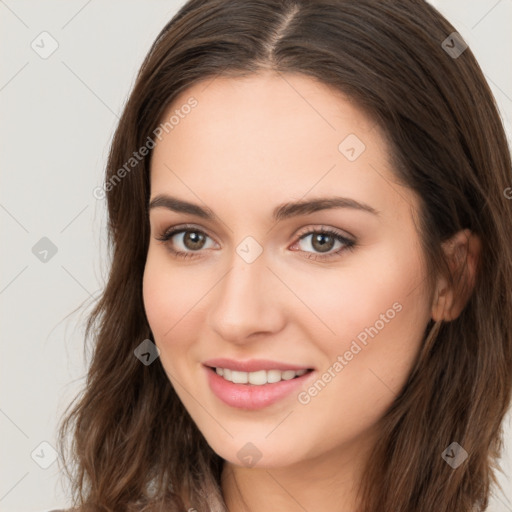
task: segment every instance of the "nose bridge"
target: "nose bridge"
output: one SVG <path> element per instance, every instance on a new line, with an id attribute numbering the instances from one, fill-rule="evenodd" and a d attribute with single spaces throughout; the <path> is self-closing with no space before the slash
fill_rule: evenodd
<path id="1" fill-rule="evenodd" d="M 267 262 L 261 249 L 259 250 L 251 240 L 247 240 L 240 243 L 230 260 L 230 268 L 216 288 L 211 308 L 209 321 L 210 325 L 222 338 L 237 342 L 243 342 L 251 333 L 258 332 L 271 331 L 277 328 L 279 312 L 275 300 L 275 295 L 268 292 L 273 285 L 269 281 L 275 278 L 266 266 Z"/>

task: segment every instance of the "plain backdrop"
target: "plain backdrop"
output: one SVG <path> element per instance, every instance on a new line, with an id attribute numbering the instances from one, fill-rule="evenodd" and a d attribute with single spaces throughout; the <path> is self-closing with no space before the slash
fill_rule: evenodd
<path id="1" fill-rule="evenodd" d="M 0 208 L 2 269 L 0 279 L 0 297 L 2 337 L 0 416 L 0 511 L 36 512 L 70 505 L 65 480 L 61 482 L 55 448 L 58 421 L 68 403 L 81 388 L 87 364 L 83 349 L 83 315 L 73 310 L 92 302 L 104 284 L 108 263 L 105 250 L 105 201 L 93 198 L 93 189 L 101 184 L 108 148 L 119 116 L 143 58 L 161 28 L 184 2 L 167 0 L 78 0 L 56 1 L 0 0 L 0 109 L 1 171 Z M 497 99 L 509 135 L 511 131 L 512 98 L 511 32 L 512 0 L 441 0 L 434 2 L 460 32 L 475 53 Z M 508 477 L 500 477 L 505 492 L 496 494 L 490 512 L 512 512 L 512 434 L 510 413 L 505 424 L 507 447 L 501 464 Z"/>

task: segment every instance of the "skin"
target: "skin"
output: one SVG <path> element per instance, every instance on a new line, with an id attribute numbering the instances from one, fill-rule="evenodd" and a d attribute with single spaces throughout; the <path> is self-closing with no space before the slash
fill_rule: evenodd
<path id="1" fill-rule="evenodd" d="M 427 271 L 417 229 L 418 199 L 412 191 L 399 185 L 390 165 L 388 148 L 378 127 L 345 96 L 305 76 L 263 73 L 243 78 L 216 78 L 190 87 L 173 102 L 166 117 L 193 95 L 199 104 L 156 144 L 151 165 L 151 200 L 163 193 L 212 209 L 217 217 L 213 221 L 159 207 L 150 209 L 151 236 L 143 282 L 144 306 L 163 366 L 178 395 L 210 446 L 225 460 L 221 489 L 230 511 L 356 510 L 355 488 L 363 464 L 378 436 L 375 426 L 403 386 L 414 363 L 429 319 L 442 317 L 451 300 L 443 280 L 440 294 L 426 286 Z M 237 409 L 222 403 L 210 390 L 201 362 L 220 356 L 242 360 L 263 358 L 316 368 L 302 389 L 306 391 L 345 352 L 365 327 L 372 326 L 397 302 L 402 308 L 308 404 L 299 403 L 296 392 L 257 412 Z M 330 209 L 273 222 L 271 210 L 284 202 L 340 195 L 371 205 L 379 214 L 348 208 Z M 299 234 L 321 230 L 323 225 L 357 241 L 353 249 L 334 254 L 342 245 L 336 241 L 325 261 L 307 258 L 324 255 L 312 242 L 312 235 L 299 242 Z M 167 229 L 187 223 L 209 236 L 191 259 L 176 258 L 168 248 L 194 253 L 194 243 L 185 246 L 183 232 L 165 243 L 156 239 Z M 337 147 L 350 134 L 356 134 L 367 148 L 355 161 L 349 161 Z M 249 264 L 235 250 L 248 235 L 254 238 L 264 251 Z M 236 453 L 249 441 L 256 446 L 262 456 L 253 467 L 244 467 Z"/>

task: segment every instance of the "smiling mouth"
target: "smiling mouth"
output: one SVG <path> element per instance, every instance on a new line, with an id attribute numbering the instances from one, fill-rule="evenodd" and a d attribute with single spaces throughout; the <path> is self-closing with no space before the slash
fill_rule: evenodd
<path id="1" fill-rule="evenodd" d="M 227 368 L 215 367 L 209 367 L 211 371 L 213 371 L 225 380 L 237 384 L 249 384 L 259 386 L 295 379 L 300 377 L 314 370 L 311 369 L 291 370 L 280 370 L 276 369 L 266 370 L 261 370 L 252 372 L 238 371 Z"/>

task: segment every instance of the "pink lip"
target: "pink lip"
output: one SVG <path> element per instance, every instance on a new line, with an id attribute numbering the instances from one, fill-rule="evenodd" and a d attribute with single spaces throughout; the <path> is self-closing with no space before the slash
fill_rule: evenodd
<path id="1" fill-rule="evenodd" d="M 291 370 L 298 371 L 304 369 L 311 369 L 311 367 L 304 366 L 292 365 L 275 361 L 259 359 L 254 359 L 246 361 L 238 361 L 226 358 L 218 358 L 212 359 L 203 362 L 204 365 L 215 368 L 226 368 L 238 371 L 251 372 L 262 370 Z"/>
<path id="2" fill-rule="evenodd" d="M 232 407 L 248 410 L 258 410 L 275 403 L 289 395 L 294 391 L 297 392 L 312 375 L 316 373 L 315 371 L 308 372 L 302 376 L 289 380 L 266 384 L 261 386 L 248 384 L 235 384 L 218 375 L 213 369 L 207 366 L 203 366 L 206 373 L 209 385 L 213 393 L 224 403 Z M 219 367 L 226 368 L 230 368 L 230 365 L 223 366 L 219 365 Z M 285 368 L 279 367 L 282 369 L 295 369 L 293 368 Z M 272 369 L 267 366 L 266 369 Z"/>

